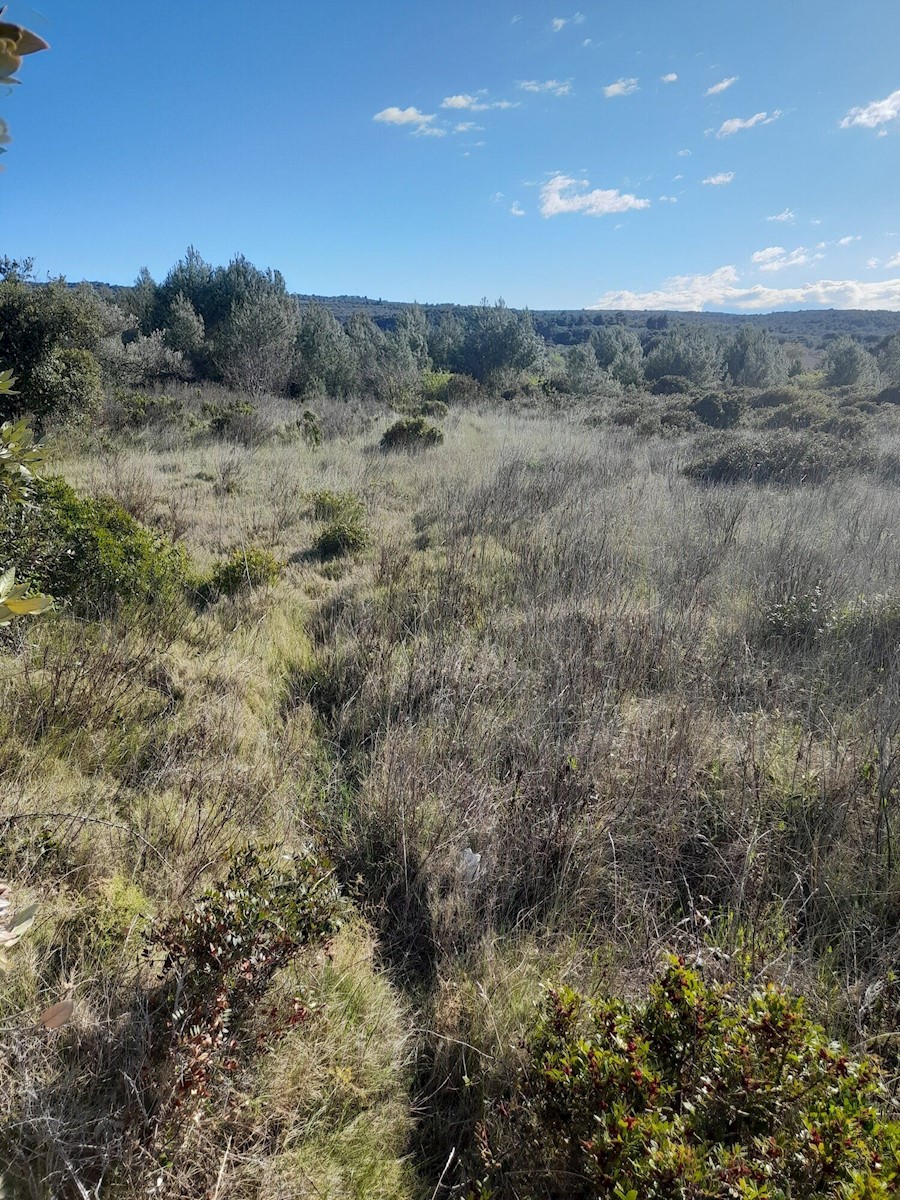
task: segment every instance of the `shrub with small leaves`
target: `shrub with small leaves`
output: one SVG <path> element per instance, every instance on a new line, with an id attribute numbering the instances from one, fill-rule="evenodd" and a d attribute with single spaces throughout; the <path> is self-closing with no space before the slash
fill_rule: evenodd
<path id="1" fill-rule="evenodd" d="M 424 416 L 402 417 L 385 431 L 380 442 L 381 449 L 385 451 L 414 451 L 421 450 L 441 444 L 444 437 L 443 432 L 436 426 L 427 421 Z"/>
<path id="2" fill-rule="evenodd" d="M 317 448 L 322 444 L 323 438 L 322 428 L 318 415 L 310 409 L 304 409 L 297 423 L 302 440 L 311 449 Z"/>
<path id="3" fill-rule="evenodd" d="M 162 954 L 163 1008 L 168 1015 L 158 1035 L 168 1047 L 174 1069 L 176 1100 L 206 1096 L 217 1074 L 236 1069 L 242 1048 L 241 1032 L 277 972 L 303 952 L 326 947 L 341 924 L 341 899 L 330 868 L 313 854 L 275 856 L 273 851 L 249 847 L 234 855 L 226 879 L 213 885 L 185 911 L 157 927 L 148 938 L 147 957 Z"/>
<path id="4" fill-rule="evenodd" d="M 9 565 L 15 567 L 20 578 L 66 601 L 76 612 L 91 615 L 112 609 L 123 600 L 160 606 L 172 603 L 182 596 L 190 565 L 184 550 L 142 525 L 113 500 L 106 498 L 82 498 L 61 479 L 34 480 L 33 489 L 34 504 L 15 515 L 0 501 L 0 524 L 6 523 L 13 531 Z"/>
<path id="5" fill-rule="evenodd" d="M 730 1196 L 770 1200 L 875 1200 L 895 1195 L 900 1187 L 900 1124 L 882 1117 L 885 1095 L 875 1059 L 855 1059 L 806 1018 L 801 1003 L 771 984 L 742 1003 L 733 999 L 725 988 L 711 985 L 676 959 L 651 986 L 648 999 L 632 1006 L 615 999 L 590 999 L 564 988 L 551 992 L 527 1042 L 525 1061 L 507 1095 L 491 1101 L 478 1132 L 473 1197 L 503 1200 L 727 1200 Z"/>
<path id="6" fill-rule="evenodd" d="M 216 596 L 234 596 L 241 592 L 260 587 L 270 587 L 277 583 L 284 570 L 284 563 L 269 551 L 254 545 L 237 549 L 225 560 L 216 565 L 211 574 L 207 589 Z"/>
<path id="7" fill-rule="evenodd" d="M 690 409 L 704 425 L 722 429 L 735 427 L 739 423 L 742 413 L 742 405 L 740 399 L 732 394 L 708 393 L 691 404 Z"/>

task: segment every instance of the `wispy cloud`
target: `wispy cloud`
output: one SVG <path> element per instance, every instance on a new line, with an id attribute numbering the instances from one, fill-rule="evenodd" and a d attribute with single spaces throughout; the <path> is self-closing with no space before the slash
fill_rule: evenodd
<path id="1" fill-rule="evenodd" d="M 803 265 L 818 260 L 824 256 L 820 253 L 811 255 L 805 247 L 798 247 L 791 251 L 787 251 L 783 246 L 773 246 L 756 252 L 751 255 L 751 260 L 762 271 L 773 272 L 792 267 Z"/>
<path id="2" fill-rule="evenodd" d="M 900 252 L 888 260 L 884 265 L 888 268 L 900 268 Z"/>
<path id="3" fill-rule="evenodd" d="M 523 217 L 527 214 L 518 201 L 515 201 L 509 210 L 511 215 L 515 217 Z"/>
<path id="4" fill-rule="evenodd" d="M 862 235 L 848 235 L 836 240 L 835 244 L 842 247 L 848 246 L 855 242 L 862 240 Z"/>
<path id="5" fill-rule="evenodd" d="M 496 100 L 492 101 L 487 99 L 488 91 L 482 90 L 475 94 L 457 94 L 445 97 L 441 103 L 441 108 L 453 110 L 465 110 L 475 112 L 487 111 L 491 109 L 509 109 L 517 106 L 514 102 L 506 100 Z"/>
<path id="6" fill-rule="evenodd" d="M 717 186 L 722 186 L 730 184 L 735 177 L 735 172 L 721 172 L 702 179 L 702 185 Z"/>
<path id="7" fill-rule="evenodd" d="M 572 81 L 547 80 L 542 82 L 534 80 L 519 81 L 518 86 L 521 90 L 532 93 L 548 93 L 557 96 L 565 96 L 571 94 L 572 88 Z"/>
<path id="8" fill-rule="evenodd" d="M 872 282 L 852 280 L 822 280 L 793 287 L 773 288 L 758 284 L 749 286 L 741 284 L 740 276 L 734 266 L 724 266 L 709 274 L 677 276 L 666 280 L 658 290 L 648 292 L 612 291 L 606 293 L 591 307 L 617 309 L 669 309 L 701 311 L 710 307 L 751 310 L 770 310 L 788 307 L 818 306 L 867 309 L 900 308 L 900 279 Z"/>
<path id="9" fill-rule="evenodd" d="M 673 83 L 678 81 L 678 77 L 677 73 L 672 72 L 662 76 L 661 81 L 667 84 Z"/>
<path id="10" fill-rule="evenodd" d="M 373 120 L 378 122 L 421 129 L 430 125 L 435 119 L 435 114 L 427 114 L 420 112 L 414 105 L 404 109 L 395 106 L 391 106 L 374 115 Z"/>
<path id="11" fill-rule="evenodd" d="M 738 81 L 739 76 L 732 76 L 724 79 L 713 85 L 706 90 L 705 96 L 710 96 L 717 95 L 725 91 Z"/>
<path id="12" fill-rule="evenodd" d="M 540 212 L 543 217 L 548 218 L 559 215 L 575 213 L 598 217 L 635 209 L 644 209 L 650 206 L 650 201 L 615 189 L 590 189 L 589 181 L 576 179 L 557 173 L 541 187 L 541 199 Z"/>
<path id="13" fill-rule="evenodd" d="M 665 195 L 660 195 L 658 198 L 660 202 L 665 203 L 674 204 L 678 202 L 678 198 L 673 196 Z"/>
<path id="14" fill-rule="evenodd" d="M 580 12 L 576 12 L 572 17 L 560 17 L 554 18 L 551 22 L 551 29 L 555 32 L 561 32 L 568 24 L 577 25 L 582 24 L 585 20 L 585 16 Z"/>
<path id="15" fill-rule="evenodd" d="M 473 121 L 458 122 L 453 128 L 453 132 L 457 134 L 462 134 L 475 131 L 480 131 L 484 128 Z"/>
<path id="16" fill-rule="evenodd" d="M 793 222 L 795 219 L 795 214 L 791 209 L 787 208 L 780 213 L 766 217 L 766 220 L 770 222 Z"/>
<path id="17" fill-rule="evenodd" d="M 603 93 L 606 98 L 611 98 L 629 95 L 639 90 L 637 78 L 622 78 L 614 83 L 607 85 L 603 88 Z"/>
<path id="18" fill-rule="evenodd" d="M 872 102 L 865 106 L 852 108 L 839 124 L 841 128 L 861 127 L 868 128 L 875 128 L 900 118 L 900 89 L 882 100 Z"/>
<path id="19" fill-rule="evenodd" d="M 766 112 L 759 112 L 747 119 L 733 118 L 725 121 L 718 130 L 716 136 L 721 139 L 734 135 L 738 132 L 752 128 L 758 125 L 768 125 L 779 119 L 782 115 L 782 110 L 775 110 L 770 114 Z"/>
<path id="20" fill-rule="evenodd" d="M 692 151 L 689 149 L 682 149 L 678 151 L 678 157 L 688 157 L 692 155 Z"/>

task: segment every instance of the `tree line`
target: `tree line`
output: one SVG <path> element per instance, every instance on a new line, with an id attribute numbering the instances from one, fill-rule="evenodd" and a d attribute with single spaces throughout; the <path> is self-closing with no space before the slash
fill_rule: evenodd
<path id="1" fill-rule="evenodd" d="M 0 260 L 0 362 L 16 374 L 17 396 L 3 400 L 41 421 L 79 416 L 97 404 L 104 386 L 143 387 L 174 379 L 218 382 L 249 395 L 278 394 L 304 399 L 323 394 L 340 398 L 365 394 L 398 408 L 421 394 L 425 379 L 439 375 L 464 378 L 499 393 L 528 377 L 536 387 L 584 396 L 651 387 L 672 376 L 699 388 L 779 386 L 804 370 L 802 347 L 784 342 L 757 324 L 747 322 L 725 332 L 655 316 L 640 331 L 614 321 L 592 324 L 585 340 L 564 348 L 550 344 L 538 333 L 531 313 L 509 309 L 502 301 L 452 309 L 427 310 L 416 305 L 403 306 L 383 325 L 362 311 L 339 321 L 325 304 L 292 296 L 280 271 L 260 269 L 240 254 L 224 266 L 212 266 L 192 246 L 159 283 L 143 268 L 132 287 L 116 290 L 84 284 L 72 288 L 62 280 L 37 285 L 29 261 Z M 894 334 L 870 349 L 848 336 L 831 339 L 818 365 L 828 386 L 873 386 L 900 382 L 900 334 Z"/>

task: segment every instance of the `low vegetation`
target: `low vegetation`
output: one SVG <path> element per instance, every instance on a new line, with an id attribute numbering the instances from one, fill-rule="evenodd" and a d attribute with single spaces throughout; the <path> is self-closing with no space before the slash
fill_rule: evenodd
<path id="1" fill-rule="evenodd" d="M 404 308 L 385 324 L 296 302 L 279 278 L 241 260 L 213 269 L 192 252 L 158 285 L 145 274 L 126 294 L 31 284 L 22 265 L 4 265 L 0 359 L 17 377 L 0 376 L 0 830 L 0 1157 L 6 1191 L 18 1197 L 511 1199 L 887 1197 L 898 1191 L 897 803 L 900 798 L 900 498 L 899 334 L 848 346 L 843 325 L 802 352 L 752 323 L 711 331 L 649 316 L 641 327 L 604 319 L 563 349 L 501 304 L 435 315 Z"/>

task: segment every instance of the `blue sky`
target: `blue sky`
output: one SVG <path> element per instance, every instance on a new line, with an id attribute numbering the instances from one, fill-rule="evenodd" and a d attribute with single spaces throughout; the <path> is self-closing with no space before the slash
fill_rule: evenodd
<path id="1" fill-rule="evenodd" d="M 25 59 L 18 86 L 0 98 L 12 137 L 0 182 L 0 252 L 36 256 L 38 271 L 128 284 L 143 264 L 161 277 L 192 242 L 213 263 L 242 252 L 259 265 L 279 267 L 293 291 L 469 303 L 486 296 L 533 308 L 607 306 L 747 310 L 806 307 L 900 307 L 900 2 L 890 0 L 726 0 L 550 0 L 293 0 L 219 1 L 11 0 L 7 18 L 28 25 L 50 42 L 53 50 Z"/>

